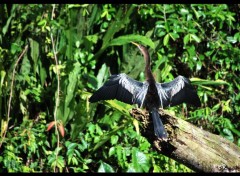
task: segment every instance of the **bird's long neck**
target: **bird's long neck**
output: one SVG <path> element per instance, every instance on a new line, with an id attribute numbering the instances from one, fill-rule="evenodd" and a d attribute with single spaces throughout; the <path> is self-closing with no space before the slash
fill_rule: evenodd
<path id="1" fill-rule="evenodd" d="M 150 83 L 155 83 L 155 80 L 151 70 L 151 62 L 150 57 L 148 52 L 144 53 L 143 53 L 146 64 L 145 69 L 145 74 L 146 80 Z"/>

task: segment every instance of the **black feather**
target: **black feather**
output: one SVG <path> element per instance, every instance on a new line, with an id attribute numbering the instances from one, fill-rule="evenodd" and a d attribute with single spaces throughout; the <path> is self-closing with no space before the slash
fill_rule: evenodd
<path id="1" fill-rule="evenodd" d="M 160 116 L 157 110 L 157 109 L 154 108 L 151 113 L 150 112 L 153 121 L 154 129 L 155 134 L 158 138 L 167 139 L 167 134 L 164 127 L 162 122 L 160 118 Z"/>

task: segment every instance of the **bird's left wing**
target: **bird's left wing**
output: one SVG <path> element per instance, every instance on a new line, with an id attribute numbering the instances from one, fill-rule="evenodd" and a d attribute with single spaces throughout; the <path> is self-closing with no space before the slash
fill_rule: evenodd
<path id="1" fill-rule="evenodd" d="M 90 97 L 89 101 L 93 103 L 101 100 L 105 100 L 116 99 L 125 103 L 130 104 L 137 104 L 140 106 L 142 106 L 144 99 L 146 95 L 147 89 L 144 89 L 147 85 L 141 82 L 135 80 L 127 76 L 126 74 L 122 73 L 123 74 L 114 75 L 110 76 L 107 82 L 101 87 Z"/>
<path id="2" fill-rule="evenodd" d="M 173 81 L 166 83 L 157 83 L 158 92 L 163 92 L 167 95 L 168 103 L 170 106 L 174 106 L 180 104 L 184 102 L 198 107 L 201 106 L 201 103 L 196 91 L 193 87 L 188 79 L 182 76 L 178 76 L 178 77 L 173 80 Z"/>

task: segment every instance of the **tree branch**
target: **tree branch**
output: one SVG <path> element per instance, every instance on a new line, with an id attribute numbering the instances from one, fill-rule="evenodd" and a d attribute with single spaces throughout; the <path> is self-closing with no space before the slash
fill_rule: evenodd
<path id="1" fill-rule="evenodd" d="M 179 118 L 177 118 L 167 113 L 163 110 L 159 108 L 159 113 L 166 129 L 168 133 L 168 140 L 164 141 L 157 139 L 154 134 L 153 126 L 152 121 L 149 116 L 143 113 L 141 109 L 132 109 L 131 113 L 134 118 L 140 121 L 143 125 L 142 135 L 146 137 L 149 141 L 156 149 L 159 152 L 187 166 L 193 170 L 199 172 L 240 172 L 240 148 L 233 143 L 222 137 L 203 130 Z"/>

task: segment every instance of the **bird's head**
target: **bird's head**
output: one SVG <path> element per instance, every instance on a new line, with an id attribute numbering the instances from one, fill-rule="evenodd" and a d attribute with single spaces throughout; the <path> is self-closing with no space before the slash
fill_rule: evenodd
<path id="1" fill-rule="evenodd" d="M 141 50 L 143 50 L 145 47 L 142 45 L 131 41 L 131 43 L 135 45 Z"/>
<path id="2" fill-rule="evenodd" d="M 131 43 L 137 46 L 142 53 L 144 55 L 148 55 L 148 51 L 146 47 L 142 45 L 131 41 Z"/>

